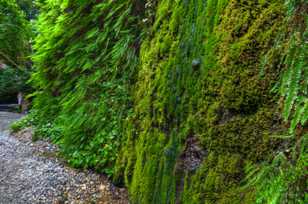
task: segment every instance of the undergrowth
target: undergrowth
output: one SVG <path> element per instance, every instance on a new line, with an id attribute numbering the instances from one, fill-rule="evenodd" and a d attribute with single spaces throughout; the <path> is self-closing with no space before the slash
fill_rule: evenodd
<path id="1" fill-rule="evenodd" d="M 0 61 L 14 67 L 24 66 L 27 61 L 27 59 L 30 49 L 29 42 L 31 34 L 30 23 L 26 19 L 25 15 L 18 5 L 17 5 L 16 1 L 1 0 L 0 3 Z"/>

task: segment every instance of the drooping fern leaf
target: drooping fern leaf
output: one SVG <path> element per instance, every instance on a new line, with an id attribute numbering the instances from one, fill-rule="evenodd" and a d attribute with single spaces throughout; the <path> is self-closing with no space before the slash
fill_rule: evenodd
<path id="1" fill-rule="evenodd" d="M 282 75 L 282 79 L 279 85 L 279 92 L 283 99 L 283 105 L 282 116 L 286 122 L 290 124 L 289 131 L 290 137 L 281 137 L 289 140 L 290 145 L 286 148 L 278 153 L 271 162 L 262 163 L 260 166 L 252 165 L 247 166 L 247 172 L 248 186 L 254 188 L 256 192 L 256 203 L 277 204 L 300 204 L 307 203 L 307 196 L 305 196 L 305 192 L 307 185 L 306 181 L 308 161 L 307 154 L 308 134 L 306 130 L 308 118 L 308 24 L 308 2 L 305 0 L 285 0 L 286 10 L 286 30 L 275 43 L 274 49 L 282 51 L 281 64 L 284 68 Z"/>
<path id="2" fill-rule="evenodd" d="M 307 83 L 308 78 L 305 78 L 308 67 L 307 61 L 307 57 L 305 49 L 308 49 L 305 45 L 304 39 L 301 38 L 298 33 L 294 34 L 289 42 L 290 43 L 290 47 L 286 57 L 285 63 L 287 67 L 283 77 L 280 93 L 285 98 L 283 116 L 286 121 L 290 119 L 292 124 L 290 130 L 292 132 L 293 132 L 297 123 L 303 121 L 302 126 L 308 117 L 307 115 L 299 113 L 303 111 L 299 111 L 296 109 L 303 109 L 303 108 L 307 102 L 307 87 L 303 86 Z M 301 40 L 296 40 L 298 38 Z"/>

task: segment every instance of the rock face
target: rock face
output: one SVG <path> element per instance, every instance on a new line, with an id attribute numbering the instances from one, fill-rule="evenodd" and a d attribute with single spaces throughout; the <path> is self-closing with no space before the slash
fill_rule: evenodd
<path id="1" fill-rule="evenodd" d="M 9 135 L 8 127 L 10 123 L 22 117 L 22 115 L 18 114 L 4 112 L 0 112 L 0 204 L 31 204 L 42 203 L 46 204 L 69 203 L 89 203 L 94 202 L 122 204 L 128 203 L 125 190 L 116 188 L 109 182 L 107 178 L 89 171 L 82 172 L 66 167 L 63 162 L 54 157 L 57 153 L 57 148 L 46 141 L 40 141 L 32 143 L 31 138 L 32 134 L 31 129 L 27 129 L 19 133 L 14 137 Z"/>

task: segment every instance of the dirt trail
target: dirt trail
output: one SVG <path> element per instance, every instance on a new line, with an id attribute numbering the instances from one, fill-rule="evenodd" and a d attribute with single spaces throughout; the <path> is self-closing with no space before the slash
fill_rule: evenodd
<path id="1" fill-rule="evenodd" d="M 46 141 L 40 141 L 33 143 L 31 140 L 31 129 L 26 130 L 14 136 L 10 135 L 8 129 L 9 124 L 22 117 L 22 115 L 4 112 L 0 112 L 0 204 L 56 204 L 67 203 L 71 204 L 92 203 L 121 204 L 128 204 L 127 195 L 124 189 L 120 189 L 113 186 L 106 177 L 87 171 L 82 172 L 68 167 L 62 162 L 52 155 L 55 155 L 58 148 Z"/>

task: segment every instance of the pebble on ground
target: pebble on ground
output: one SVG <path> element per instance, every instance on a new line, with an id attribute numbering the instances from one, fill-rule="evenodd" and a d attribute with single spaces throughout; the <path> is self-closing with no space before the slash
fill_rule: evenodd
<path id="1" fill-rule="evenodd" d="M 47 141 L 42 141 L 32 142 L 32 130 L 29 128 L 13 135 L 9 133 L 8 128 L 11 123 L 21 118 L 23 115 L 12 113 L 0 112 L 0 204 L 90 204 L 94 203 L 103 204 L 128 204 L 128 198 L 126 189 L 116 187 L 110 182 L 106 176 L 97 174 L 93 172 L 77 170 L 69 167 L 62 161 L 53 155 L 58 153 L 58 148 Z"/>

